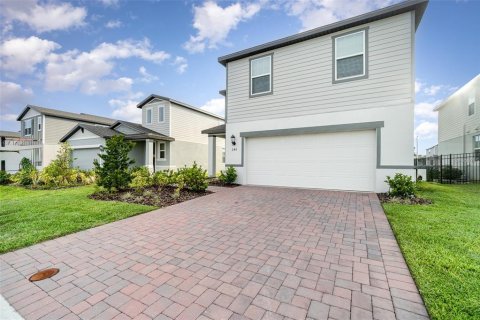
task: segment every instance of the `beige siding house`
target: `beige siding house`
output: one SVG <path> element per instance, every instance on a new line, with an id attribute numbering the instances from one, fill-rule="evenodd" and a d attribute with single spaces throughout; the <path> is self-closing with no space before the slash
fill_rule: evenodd
<path id="1" fill-rule="evenodd" d="M 226 138 L 226 163 L 237 168 L 239 182 L 243 184 L 385 192 L 387 188 L 384 177 L 400 172 L 415 176 L 413 158 L 415 51 L 415 34 L 427 5 L 427 0 L 411 0 L 382 9 L 237 52 L 219 58 L 219 62 L 226 67 L 226 125 L 223 133 Z"/>

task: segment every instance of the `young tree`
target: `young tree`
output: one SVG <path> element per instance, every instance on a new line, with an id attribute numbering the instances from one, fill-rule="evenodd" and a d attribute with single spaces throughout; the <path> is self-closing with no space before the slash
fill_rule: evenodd
<path id="1" fill-rule="evenodd" d="M 56 159 L 53 160 L 49 165 L 45 167 L 42 173 L 42 178 L 44 182 L 48 185 L 65 186 L 70 184 L 74 178 L 72 177 L 73 173 L 72 165 L 73 159 L 72 155 L 73 151 L 71 147 L 68 143 L 62 143 L 57 153 Z"/>
<path id="2" fill-rule="evenodd" d="M 129 158 L 129 153 L 134 146 L 134 143 L 130 141 L 126 141 L 123 136 L 117 135 L 110 138 L 106 141 L 106 146 L 101 148 L 102 153 L 98 156 L 103 160 L 101 164 L 96 158 L 94 161 L 95 171 L 98 176 L 97 184 L 104 187 L 111 192 L 112 189 L 121 190 L 127 188 L 132 178 L 128 168 L 135 161 Z"/>

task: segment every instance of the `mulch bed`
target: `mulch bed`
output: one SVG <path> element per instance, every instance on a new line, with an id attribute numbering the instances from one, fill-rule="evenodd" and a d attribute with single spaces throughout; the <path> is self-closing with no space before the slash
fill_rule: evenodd
<path id="1" fill-rule="evenodd" d="M 241 185 L 237 184 L 226 184 L 217 179 L 212 179 L 209 181 L 209 185 L 212 186 L 225 187 L 229 188 L 233 188 Z"/>
<path id="2" fill-rule="evenodd" d="M 132 189 L 123 191 L 115 192 L 100 191 L 88 196 L 92 199 L 110 201 L 118 201 L 139 204 L 154 206 L 161 208 L 161 207 L 165 207 L 186 201 L 213 193 L 209 191 L 201 192 L 195 192 L 185 189 L 180 192 L 180 196 L 177 198 L 173 197 L 175 188 L 171 187 L 167 187 L 160 189 L 153 188 L 146 188 L 140 191 Z"/>
<path id="3" fill-rule="evenodd" d="M 414 205 L 418 204 L 421 205 L 425 205 L 432 204 L 432 201 L 428 199 L 422 198 L 417 197 L 404 199 L 396 197 L 392 197 L 390 196 L 386 193 L 378 193 L 377 195 L 379 199 L 382 203 L 396 203 L 401 204 Z"/>

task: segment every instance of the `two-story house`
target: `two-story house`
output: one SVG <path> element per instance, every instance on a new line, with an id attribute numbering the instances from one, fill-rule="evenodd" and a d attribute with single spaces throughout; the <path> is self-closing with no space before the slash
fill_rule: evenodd
<path id="1" fill-rule="evenodd" d="M 437 155 L 453 154 L 472 153 L 477 153 L 480 160 L 480 74 L 466 84 L 455 92 L 435 108 L 438 113 L 438 140 Z"/>
<path id="2" fill-rule="evenodd" d="M 55 159 L 59 146 L 59 141 L 67 132 L 80 123 L 95 125 L 112 125 L 116 120 L 88 114 L 80 113 L 74 113 L 31 105 L 27 105 L 17 118 L 20 123 L 20 136 L 16 139 L 11 139 L 10 144 L 7 146 L 9 151 L 18 152 L 20 159 L 24 157 L 28 158 L 37 169 L 41 169 Z M 18 163 L 14 167 L 18 169 Z"/>
<path id="3" fill-rule="evenodd" d="M 411 0 L 355 17 L 220 57 L 219 61 L 226 69 L 226 125 L 222 133 L 220 127 L 203 131 L 211 136 L 226 136 L 226 163 L 238 170 L 238 182 L 242 184 L 385 192 L 387 188 L 385 177 L 400 172 L 415 176 L 413 155 L 414 137 L 415 62 L 415 34 L 427 5 L 428 0 Z"/>
<path id="4" fill-rule="evenodd" d="M 135 145 L 129 156 L 135 160 L 135 166 L 147 166 L 151 171 L 180 168 L 186 165 L 190 166 L 195 162 L 207 170 L 208 162 L 208 138 L 201 134 L 201 129 L 210 126 L 224 124 L 223 118 L 179 101 L 166 97 L 155 95 L 151 95 L 137 105 L 142 111 L 142 125 L 125 121 L 116 121 L 109 126 L 83 124 L 78 124 L 61 138 L 59 142 L 67 142 L 72 146 L 74 159 L 73 166 L 83 169 L 93 169 L 93 159 L 98 159 L 101 146 L 105 144 L 105 140 L 115 135 L 122 135 L 128 140 L 135 142 Z M 223 142 L 216 147 L 217 163 L 222 163 Z"/>
<path id="5" fill-rule="evenodd" d="M 0 142 L 1 140 L 0 149 L 0 171 L 6 171 L 12 173 L 17 171 L 21 160 L 20 152 L 17 150 L 17 146 L 21 141 L 19 132 L 10 131 L 6 131 L 0 130 Z"/>

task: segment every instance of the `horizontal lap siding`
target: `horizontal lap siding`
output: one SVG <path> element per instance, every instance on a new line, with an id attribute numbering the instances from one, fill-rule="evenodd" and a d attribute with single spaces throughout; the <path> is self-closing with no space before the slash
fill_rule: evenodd
<path id="1" fill-rule="evenodd" d="M 368 40 L 368 79 L 332 84 L 332 38 L 333 34 L 277 49 L 273 51 L 273 94 L 249 99 L 249 57 L 228 64 L 228 118 L 230 123 L 266 119 L 299 116 L 329 112 L 393 106 L 412 103 L 412 24 L 410 12 L 368 24 Z"/>

